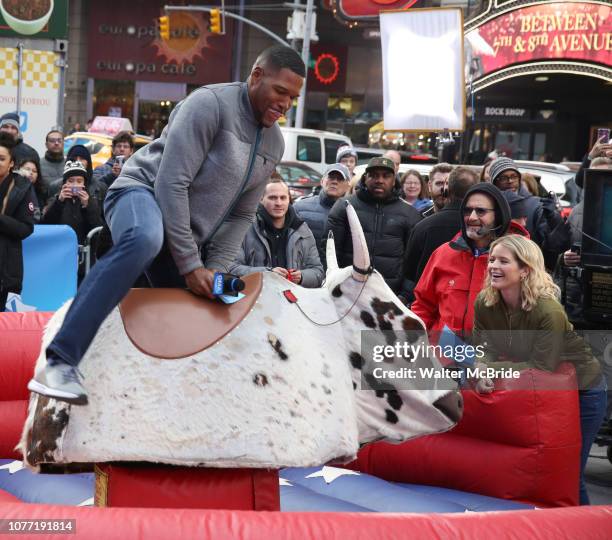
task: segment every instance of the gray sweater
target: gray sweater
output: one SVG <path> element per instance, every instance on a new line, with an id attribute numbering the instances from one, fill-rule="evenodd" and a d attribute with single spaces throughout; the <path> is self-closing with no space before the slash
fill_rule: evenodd
<path id="1" fill-rule="evenodd" d="M 193 92 L 175 107 L 160 137 L 135 153 L 125 164 L 120 175 L 109 189 L 114 190 L 143 185 L 154 191 L 163 216 L 166 240 L 180 273 L 184 275 L 202 266 L 202 259 L 207 268 L 228 271 L 230 266 L 253 219 L 256 207 L 263 194 L 268 179 L 283 155 L 284 141 L 278 125 L 264 129 L 256 120 L 249 99 L 246 83 L 228 83 L 201 87 Z"/>

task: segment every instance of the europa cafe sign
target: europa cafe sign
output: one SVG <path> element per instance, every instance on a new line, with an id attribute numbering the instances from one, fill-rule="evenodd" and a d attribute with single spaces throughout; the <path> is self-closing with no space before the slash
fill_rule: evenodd
<path id="1" fill-rule="evenodd" d="M 472 49 L 472 58 L 479 58 L 481 64 L 478 77 L 510 65 L 539 60 L 578 60 L 608 66 L 612 66 L 612 6 L 594 3 L 561 2 L 560 3 L 542 4 L 512 11 L 491 20 L 466 34 L 466 41 Z"/>

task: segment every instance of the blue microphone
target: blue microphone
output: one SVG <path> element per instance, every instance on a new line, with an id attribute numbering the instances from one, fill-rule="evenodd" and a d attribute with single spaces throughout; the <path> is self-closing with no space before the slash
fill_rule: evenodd
<path id="1" fill-rule="evenodd" d="M 212 292 L 214 296 L 227 295 L 235 295 L 245 289 L 245 285 L 244 281 L 237 277 L 227 273 L 215 272 L 213 280 L 213 290 Z"/>

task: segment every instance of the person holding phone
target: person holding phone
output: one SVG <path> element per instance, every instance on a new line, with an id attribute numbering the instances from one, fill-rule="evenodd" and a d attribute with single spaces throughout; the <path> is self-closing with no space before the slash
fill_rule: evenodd
<path id="1" fill-rule="evenodd" d="M 589 152 L 584 158 L 580 168 L 576 174 L 574 179 L 575 183 L 579 188 L 583 188 L 584 178 L 584 171 L 591 167 L 591 162 L 600 157 L 612 159 L 612 147 L 611 130 L 608 128 L 601 128 L 597 130 L 597 138 L 595 143 Z"/>
<path id="2" fill-rule="evenodd" d="M 76 233 L 79 244 L 83 244 L 88 233 L 94 228 L 102 225 L 101 214 L 97 199 L 89 195 L 87 188 L 89 177 L 86 167 L 79 161 L 66 161 L 63 176 L 63 183 L 59 193 L 54 200 L 48 207 L 41 220 L 41 224 L 62 224 L 70 226 Z M 83 277 L 84 269 L 79 266 L 79 278 Z"/>
<path id="3" fill-rule="evenodd" d="M 126 131 L 121 131 L 112 139 L 112 156 L 106 163 L 96 168 L 93 173 L 93 179 L 104 184 L 109 187 L 120 174 L 124 164 L 131 156 L 134 152 L 134 140 L 132 135 Z"/>

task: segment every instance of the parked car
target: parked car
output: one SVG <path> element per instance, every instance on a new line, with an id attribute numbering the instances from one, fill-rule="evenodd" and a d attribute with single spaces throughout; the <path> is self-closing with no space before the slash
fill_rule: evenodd
<path id="1" fill-rule="evenodd" d="M 319 186 L 322 176 L 318 171 L 302 163 L 298 162 L 286 161 L 278 164 L 276 170 L 287 184 L 292 198 L 294 200 L 300 197 L 310 194 L 313 190 Z"/>
<path id="2" fill-rule="evenodd" d="M 65 137 L 64 142 L 64 153 L 66 154 L 73 145 L 79 144 L 83 145 L 89 150 L 92 157 L 92 166 L 94 169 L 99 166 L 104 164 L 112 156 L 112 142 L 113 136 L 99 133 L 85 132 L 76 132 Z M 135 151 L 144 146 L 153 140 L 151 137 L 136 134 L 134 135 Z"/>
<path id="3" fill-rule="evenodd" d="M 522 173 L 528 173 L 534 176 L 536 179 L 547 192 L 553 192 L 558 198 L 562 208 L 562 215 L 566 215 L 577 200 L 568 191 L 568 182 L 574 182 L 575 172 L 565 165 L 544 162 L 532 161 L 516 160 L 516 163 Z"/>
<path id="4" fill-rule="evenodd" d="M 438 159 L 430 154 L 416 154 L 404 151 L 398 151 L 401 157 L 401 163 L 434 164 L 438 162 Z M 384 155 L 389 149 L 378 148 L 362 147 L 355 147 L 358 156 L 357 160 L 358 164 L 362 164 L 367 163 L 370 159 Z"/>
<path id="5" fill-rule="evenodd" d="M 339 134 L 326 131 L 281 127 L 281 131 L 285 141 L 285 149 L 282 160 L 303 163 L 319 172 L 322 175 L 329 164 L 335 163 L 337 150 L 340 146 L 347 145 L 352 145 L 350 138 Z"/>

